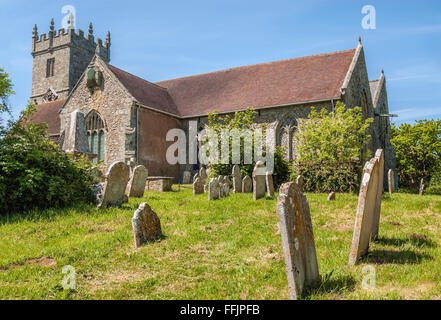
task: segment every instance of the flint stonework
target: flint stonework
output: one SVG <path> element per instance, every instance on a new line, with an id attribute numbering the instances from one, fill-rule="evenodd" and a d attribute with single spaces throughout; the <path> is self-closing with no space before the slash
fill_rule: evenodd
<path id="1" fill-rule="evenodd" d="M 288 285 L 291 299 L 295 300 L 300 297 L 305 287 L 312 285 L 320 280 L 316 251 L 312 226 L 309 205 L 305 195 L 301 191 L 297 183 L 293 182 L 282 184 L 277 203 L 277 211 L 284 254 L 288 281 Z"/>
<path id="2" fill-rule="evenodd" d="M 148 172 L 147 167 L 146 169 L 144 165 L 139 165 L 134 168 L 134 169 L 130 180 L 128 190 L 129 188 L 128 196 L 131 197 L 142 197 L 144 194 Z"/>
<path id="3" fill-rule="evenodd" d="M 154 212 L 148 204 L 144 202 L 139 205 L 138 209 L 134 213 L 132 220 L 132 226 L 134 234 L 134 247 L 137 248 L 146 242 L 160 238 L 162 234 L 160 220 L 156 213 Z"/>
<path id="4" fill-rule="evenodd" d="M 258 161 L 255 166 L 253 172 L 253 199 L 256 200 L 260 199 L 265 197 L 265 167 L 263 162 L 259 161 Z"/>
<path id="5" fill-rule="evenodd" d="M 121 162 L 114 162 L 109 168 L 106 175 L 106 179 L 104 185 L 103 195 L 102 202 L 98 206 L 98 208 L 103 208 L 111 206 L 119 206 L 123 203 L 124 199 L 125 192 L 129 178 L 129 168 L 126 163 L 119 161 Z"/>

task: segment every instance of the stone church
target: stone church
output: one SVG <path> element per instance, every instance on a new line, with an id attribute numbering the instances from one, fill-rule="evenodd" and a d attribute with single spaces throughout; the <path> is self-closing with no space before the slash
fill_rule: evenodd
<path id="1" fill-rule="evenodd" d="M 369 81 L 363 47 L 360 38 L 356 47 L 352 49 L 241 67 L 157 82 L 150 82 L 109 64 L 111 40 L 108 32 L 104 42 L 99 38 L 95 39 L 91 23 L 87 35 L 82 30 L 66 29 L 55 30 L 53 19 L 48 34 L 38 34 L 37 27 L 33 29 L 32 44 L 33 67 L 31 100 L 38 106 L 32 121 L 47 122 L 50 138 L 56 142 L 63 134 L 72 111 L 79 110 L 84 114 L 91 152 L 97 155 L 96 161 L 102 161 L 106 167 L 116 160 L 134 161 L 147 167 L 151 176 L 173 176 L 176 182 L 182 179 L 183 170 L 197 170 L 197 165 L 171 165 L 166 160 L 166 151 L 171 142 L 166 142 L 166 135 L 169 129 L 180 128 L 188 133 L 189 121 L 197 121 L 201 129 L 207 121 L 207 114 L 217 109 L 222 115 L 252 107 L 257 111 L 256 126 L 264 124 L 276 130 L 276 143 L 286 147 L 288 160 L 295 157 L 295 144 L 293 137 L 298 119 L 307 117 L 311 107 L 333 109 L 337 102 L 341 101 L 349 107 L 360 106 L 365 116 L 375 119 L 371 129 L 372 142 L 369 148 L 372 152 L 381 147 L 385 150 L 385 170 L 395 169 L 395 154 L 390 142 L 390 126 L 385 74 L 381 72 L 378 80 Z"/>

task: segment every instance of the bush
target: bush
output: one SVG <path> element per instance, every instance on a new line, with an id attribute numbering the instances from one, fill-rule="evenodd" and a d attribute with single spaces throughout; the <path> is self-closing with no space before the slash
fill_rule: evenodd
<path id="1" fill-rule="evenodd" d="M 441 195 L 441 185 L 433 185 L 429 187 L 424 191 L 425 194 L 432 195 Z"/>
<path id="2" fill-rule="evenodd" d="M 31 104 L 22 115 L 21 120 L 11 125 L 8 131 L 3 131 L 0 143 L 0 214 L 52 207 L 64 207 L 79 201 L 92 201 L 90 186 L 92 182 L 91 169 L 91 163 L 83 158 L 75 159 L 60 150 L 58 146 L 47 139 L 45 124 L 33 124 L 28 122 L 29 117 L 35 109 Z"/>

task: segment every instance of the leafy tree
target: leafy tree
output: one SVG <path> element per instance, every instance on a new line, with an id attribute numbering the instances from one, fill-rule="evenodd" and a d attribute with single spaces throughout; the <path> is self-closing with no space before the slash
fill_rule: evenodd
<path id="1" fill-rule="evenodd" d="M 0 67 L 0 112 L 8 111 L 7 106 L 7 101 L 6 101 L 9 96 L 14 93 L 12 90 L 12 84 L 8 74 Z"/>
<path id="2" fill-rule="evenodd" d="M 398 126 L 392 125 L 391 132 L 391 142 L 395 149 L 397 161 L 397 171 L 399 178 L 400 184 L 405 187 L 412 189 L 418 188 L 421 178 L 432 184 L 436 184 L 435 180 L 439 180 L 439 175 L 438 173 L 441 168 L 441 119 L 433 120 L 417 120 L 414 125 L 405 123 Z"/>
<path id="3" fill-rule="evenodd" d="M 358 189 L 361 171 L 361 163 L 367 156 L 370 151 L 365 149 L 371 139 L 368 131 L 373 119 L 364 119 L 362 109 L 358 107 L 347 108 L 342 102 L 338 102 L 333 113 L 323 108 L 318 112 L 313 108 L 306 120 L 300 122 L 294 138 L 296 142 L 296 157 L 292 179 L 297 175 L 302 175 L 304 182 L 304 189 L 308 191 L 323 192 L 334 191 L 341 192 L 354 191 Z"/>

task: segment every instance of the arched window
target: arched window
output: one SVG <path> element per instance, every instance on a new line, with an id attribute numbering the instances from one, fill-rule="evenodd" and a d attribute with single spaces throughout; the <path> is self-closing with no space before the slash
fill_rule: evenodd
<path id="1" fill-rule="evenodd" d="M 294 135 L 297 128 L 297 120 L 295 116 L 292 112 L 287 112 L 278 122 L 276 126 L 276 145 L 286 147 L 286 157 L 285 155 L 286 160 L 291 161 L 295 158 L 296 149 L 295 144 Z"/>
<path id="2" fill-rule="evenodd" d="M 86 127 L 90 150 L 92 153 L 98 155 L 93 160 L 94 163 L 104 160 L 105 146 L 105 130 L 104 123 L 99 113 L 93 110 L 86 116 Z"/>

